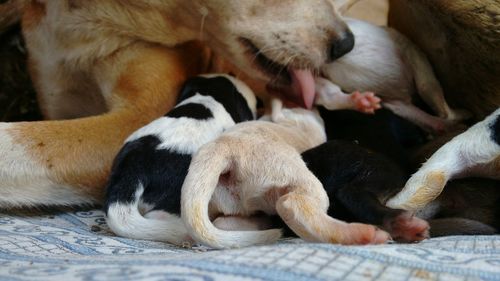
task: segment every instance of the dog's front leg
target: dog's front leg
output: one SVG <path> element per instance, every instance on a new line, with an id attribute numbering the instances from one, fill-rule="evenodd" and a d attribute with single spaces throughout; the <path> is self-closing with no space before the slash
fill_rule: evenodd
<path id="1" fill-rule="evenodd" d="M 187 69 L 196 71 L 200 65 L 195 58 L 201 52 L 196 52 L 191 48 L 173 50 L 160 47 L 137 46 L 127 48 L 96 64 L 93 71 L 107 101 L 110 112 L 99 116 L 71 120 L 11 123 L 0 123 L 0 208 L 51 205 L 74 205 L 100 202 L 113 159 L 128 135 L 141 126 L 155 118 L 164 114 L 174 103 L 181 84 L 189 74 Z"/>
<path id="2" fill-rule="evenodd" d="M 495 179 L 500 179 L 500 140 L 498 139 L 498 131 L 500 127 L 500 109 L 497 109 L 494 113 L 484 120 L 478 123 L 463 133 L 457 136 L 436 151 L 408 181 L 403 190 L 385 204 L 389 207 L 415 211 L 423 209 L 427 204 L 439 196 L 449 179 L 467 176 L 476 176 L 487 177 Z"/>

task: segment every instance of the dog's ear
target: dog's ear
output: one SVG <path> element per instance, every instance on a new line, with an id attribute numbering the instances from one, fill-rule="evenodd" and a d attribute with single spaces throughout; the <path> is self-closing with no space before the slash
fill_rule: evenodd
<path id="1" fill-rule="evenodd" d="M 330 0 L 333 4 L 337 11 L 342 15 L 346 12 L 355 4 L 361 0 Z"/>

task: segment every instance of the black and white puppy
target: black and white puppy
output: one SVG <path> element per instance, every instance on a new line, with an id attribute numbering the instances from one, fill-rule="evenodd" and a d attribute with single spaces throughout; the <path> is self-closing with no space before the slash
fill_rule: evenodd
<path id="1" fill-rule="evenodd" d="M 320 181 L 327 193 L 330 200 L 329 215 L 338 219 L 350 222 L 357 222 L 378 225 L 388 232 L 394 240 L 405 242 L 419 241 L 428 237 L 429 226 L 427 222 L 414 216 L 409 212 L 399 209 L 393 209 L 383 206 L 388 199 L 401 190 L 407 178 L 406 173 L 396 164 L 392 160 L 381 154 L 365 148 L 353 142 L 341 140 L 331 140 L 301 154 L 307 166 Z"/>
<path id="2" fill-rule="evenodd" d="M 500 180 L 500 107 L 484 120 L 473 126 L 463 133 L 457 136 L 437 150 L 407 182 L 403 190 L 387 202 L 387 206 L 394 208 L 399 208 L 412 211 L 417 211 L 422 209 L 440 194 L 448 181 L 452 179 L 476 176 Z"/>
<path id="3" fill-rule="evenodd" d="M 170 242 L 179 245 L 190 240 L 180 216 L 180 204 L 181 188 L 188 171 L 192 156 L 202 145 L 215 139 L 223 132 L 237 123 L 255 119 L 256 111 L 256 99 L 252 91 L 243 82 L 222 73 L 195 77 L 188 80 L 182 88 L 177 105 L 168 113 L 136 131 L 129 137 L 115 159 L 108 185 L 104 209 L 107 215 L 107 222 L 112 231 L 118 235 L 131 238 Z"/>

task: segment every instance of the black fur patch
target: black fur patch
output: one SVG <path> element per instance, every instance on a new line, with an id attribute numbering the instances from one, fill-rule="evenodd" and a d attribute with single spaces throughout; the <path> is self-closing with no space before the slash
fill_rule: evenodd
<path id="1" fill-rule="evenodd" d="M 355 221 L 380 225 L 386 219 L 396 217 L 401 211 L 388 208 L 381 203 L 379 198 L 388 198 L 401 190 L 406 180 L 406 175 L 401 169 L 386 157 L 380 154 L 372 152 L 360 146 L 348 141 L 329 141 L 319 146 L 302 153 L 302 157 L 311 171 L 322 183 L 330 199 L 330 207 L 327 213 L 333 217 L 350 222 Z"/>
<path id="2" fill-rule="evenodd" d="M 375 114 L 370 115 L 350 110 L 342 110 L 330 111 L 321 109 L 321 115 L 325 122 L 327 136 L 329 140 L 338 139 L 352 141 L 357 143 L 361 146 L 382 154 L 388 157 L 404 169 L 410 172 L 411 166 L 409 159 L 408 150 L 423 144 L 425 140 L 424 135 L 419 128 L 389 111 L 385 109 L 377 110 Z"/>
<path id="3" fill-rule="evenodd" d="M 251 120 L 253 119 L 253 114 L 245 99 L 230 80 L 224 77 L 220 76 L 214 78 L 196 77 L 187 80 L 182 89 L 179 97 L 177 103 L 187 99 L 197 94 L 211 96 L 218 102 L 222 104 L 226 110 L 231 116 L 235 123 Z"/>
<path id="4" fill-rule="evenodd" d="M 186 176 L 191 159 L 191 155 L 181 154 L 164 149 L 158 150 L 157 147 L 161 142 L 157 137 L 149 135 L 126 144 L 118 154 L 115 160 L 107 189 L 106 200 L 104 208 L 107 213 L 110 204 L 117 202 L 124 203 L 129 203 L 133 201 L 135 193 L 139 184 L 143 184 L 144 190 L 142 198 L 145 203 L 151 203 L 155 205 L 155 210 L 163 210 L 175 214 L 180 214 L 180 205 L 181 187 Z"/>
<path id="5" fill-rule="evenodd" d="M 199 120 L 207 120 L 213 118 L 213 115 L 210 109 L 209 109 L 202 104 L 194 103 L 190 103 L 182 105 L 181 105 L 174 108 L 168 113 L 165 116 L 169 117 L 174 118 L 186 117 Z"/>
<path id="6" fill-rule="evenodd" d="M 492 132 L 492 138 L 496 143 L 500 145 L 500 115 L 498 115 L 495 121 L 491 124 L 490 128 Z"/>

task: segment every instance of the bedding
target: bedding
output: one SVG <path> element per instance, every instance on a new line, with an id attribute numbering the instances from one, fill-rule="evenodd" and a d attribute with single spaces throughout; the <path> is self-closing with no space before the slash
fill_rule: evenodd
<path id="1" fill-rule="evenodd" d="M 351 280 L 355 281 L 382 280 L 400 281 L 427 280 L 500 280 L 500 236 L 457 236 L 429 239 L 417 244 L 389 244 L 377 246 L 346 246 L 305 243 L 299 239 L 285 239 L 274 245 L 260 246 L 230 250 L 210 250 L 202 247 L 182 248 L 163 243 L 127 239 L 114 236 L 106 225 L 103 212 L 93 209 L 82 211 L 45 211 L 40 214 L 14 212 L 0 213 L 0 280 L 97 280 L 189 280 L 200 281 L 223 280 Z"/>

